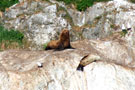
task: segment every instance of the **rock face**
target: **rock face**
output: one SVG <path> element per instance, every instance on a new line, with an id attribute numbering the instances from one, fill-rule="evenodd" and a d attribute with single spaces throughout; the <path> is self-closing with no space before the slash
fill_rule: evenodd
<path id="1" fill-rule="evenodd" d="M 122 29 L 122 25 L 124 25 L 126 29 L 127 27 L 128 29 L 128 24 L 132 27 L 134 28 L 135 20 L 134 22 L 135 16 L 134 10 L 135 4 L 131 3 L 126 0 L 114 0 L 104 3 L 97 3 L 91 7 L 90 7 L 84 12 L 80 12 L 76 10 L 73 8 L 69 7 L 65 7 L 68 12 L 72 18 L 74 23 L 74 25 L 81 26 L 84 28 L 81 28 L 82 32 L 82 37 L 85 38 L 90 39 L 94 39 L 104 37 L 110 35 L 110 33 L 117 31 L 120 31 Z M 60 4 L 59 4 L 59 5 L 63 6 Z M 85 27 L 86 26 L 88 27 Z"/>
<path id="2" fill-rule="evenodd" d="M 10 28 L 15 28 L 15 29 L 23 31 L 26 37 L 37 46 L 40 46 L 36 48 L 40 48 L 41 45 L 46 43 L 53 39 L 57 39 L 59 34 L 63 28 L 67 28 L 72 31 L 71 34 L 71 40 L 74 41 L 81 39 L 81 38 L 86 39 L 95 39 L 105 37 L 116 31 L 120 31 L 123 24 L 126 28 L 130 27 L 134 29 L 135 20 L 135 15 L 134 10 L 135 4 L 129 2 L 125 0 L 115 0 L 104 3 L 97 3 L 91 7 L 90 7 L 84 12 L 80 12 L 76 10 L 74 6 L 68 6 L 60 2 L 56 2 L 55 0 L 50 0 L 50 2 L 37 0 L 28 0 L 30 1 L 24 0 L 20 0 L 20 3 L 17 4 L 10 7 L 3 15 L 3 19 L 5 27 Z M 75 34 L 78 29 L 79 33 Z M 74 28 L 76 26 L 79 28 Z"/>
<path id="3" fill-rule="evenodd" d="M 84 41 L 80 41 L 72 43 L 72 46 L 76 48 L 77 49 L 68 49 L 61 51 L 52 51 L 54 50 L 46 51 L 18 51 L 12 50 L 0 52 L 0 61 L 1 65 L 0 72 L 1 70 L 0 77 L 0 89 L 3 90 L 19 90 L 17 89 L 24 90 L 100 90 L 134 90 L 135 88 L 135 73 L 134 64 L 135 66 L 134 59 L 129 55 L 133 54 L 134 56 L 135 52 L 130 53 L 128 50 L 129 47 L 126 45 L 129 43 L 123 42 L 123 44 L 119 43 L 121 42 L 110 40 L 111 41 L 105 40 L 95 40 L 97 41 L 90 40 L 86 40 Z M 92 63 L 84 67 L 84 71 L 83 72 L 79 71 L 75 71 L 81 59 L 88 54 L 93 54 L 97 55 L 101 57 L 101 61 L 95 62 Z M 37 63 L 40 63 L 39 62 L 43 64 L 43 67 L 39 68 L 38 67 Z"/>
<path id="4" fill-rule="evenodd" d="M 37 45 L 38 46 L 39 46 L 48 42 L 53 39 L 56 39 L 58 37 L 58 33 L 64 28 L 70 29 L 70 24 L 61 16 L 57 14 L 57 6 L 58 5 L 43 1 L 42 2 L 36 1 L 32 1 L 28 2 L 26 1 L 15 5 L 9 8 L 9 10 L 4 13 L 4 17 L 3 18 L 5 25 L 6 26 L 9 28 L 14 28 L 20 30 L 24 32 L 26 37 L 31 41 Z"/>
<path id="5" fill-rule="evenodd" d="M 23 31 L 26 37 L 35 44 L 39 48 L 43 44 L 53 39 L 57 39 L 59 33 L 63 28 L 67 28 L 71 31 L 71 39 L 78 40 L 75 33 L 72 33 L 73 31 L 77 32 L 78 29 L 79 34 L 79 38 L 81 37 L 84 39 L 90 39 L 92 40 L 87 40 L 72 42 L 71 45 L 76 49 L 67 49 L 60 51 L 53 50 L 45 51 L 25 51 L 21 50 L 19 51 L 15 50 L 1 51 L 0 54 L 0 90 L 63 90 L 135 90 L 135 56 L 135 30 L 134 26 L 135 22 L 134 20 L 135 16 L 134 9 L 135 5 L 131 3 L 124 0 L 114 0 L 109 2 L 103 3 L 97 3 L 93 6 L 89 8 L 84 12 L 78 12 L 72 7 L 67 6 L 54 0 L 50 0 L 50 2 L 35 0 L 20 0 L 19 4 L 14 5 L 2 14 L 2 19 L 6 28 L 14 28 Z M 100 60 L 96 62 L 92 62 L 85 67 L 83 72 L 76 70 L 82 58 L 87 55 L 92 55 L 90 54 L 99 56 Z M 123 24 L 127 28 L 132 28 L 124 35 L 120 31 Z M 106 37 L 107 38 L 102 39 L 102 37 Z M 112 32 L 116 32 L 111 35 Z M 74 28 L 75 26 L 79 28 L 75 28 Z M 107 37 L 109 34 L 111 36 Z"/>

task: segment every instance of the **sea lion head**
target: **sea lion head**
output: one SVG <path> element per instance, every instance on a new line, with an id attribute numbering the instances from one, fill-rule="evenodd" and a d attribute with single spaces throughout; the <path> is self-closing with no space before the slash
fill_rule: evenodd
<path id="1" fill-rule="evenodd" d="M 65 40 L 69 39 L 69 30 L 65 29 L 63 30 L 62 31 L 62 32 L 60 36 L 60 38 L 62 41 Z"/>

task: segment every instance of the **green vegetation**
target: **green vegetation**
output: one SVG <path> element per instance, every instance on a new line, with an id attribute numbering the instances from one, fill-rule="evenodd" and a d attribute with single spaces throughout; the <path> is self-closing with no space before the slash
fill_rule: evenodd
<path id="1" fill-rule="evenodd" d="M 115 28 L 115 25 L 113 24 L 110 25 L 111 28 Z"/>
<path id="2" fill-rule="evenodd" d="M 45 50 L 48 44 L 49 43 L 45 43 L 43 46 L 44 51 Z"/>
<path id="3" fill-rule="evenodd" d="M 121 35 L 122 36 L 126 37 L 124 36 L 128 33 L 127 29 L 123 29 L 125 30 L 122 30 Z"/>
<path id="4" fill-rule="evenodd" d="M 135 0 L 129 0 L 133 3 L 135 3 Z"/>
<path id="5" fill-rule="evenodd" d="M 58 1 L 62 1 L 66 4 L 74 4 L 77 8 L 79 11 L 83 11 L 87 9 L 87 7 L 89 7 L 93 5 L 95 1 L 96 2 L 102 2 L 111 1 L 109 0 L 56 0 Z M 0 0 L 0 11 L 5 11 L 5 9 L 19 2 L 19 0 Z M 135 0 L 132 0 L 130 1 L 134 3 L 135 1 Z M 50 0 L 45 0 L 48 1 Z"/>
<path id="6" fill-rule="evenodd" d="M 62 1 L 66 3 L 64 4 L 69 4 L 74 3 L 78 0 L 58 0 L 56 1 Z"/>
<path id="7" fill-rule="evenodd" d="M 0 11 L 5 11 L 5 9 L 19 2 L 19 0 L 0 0 Z"/>
<path id="8" fill-rule="evenodd" d="M 95 2 L 102 2 L 111 1 L 109 0 L 56 0 L 58 1 L 62 1 L 66 3 L 64 4 L 72 4 L 73 3 L 77 8 L 77 10 L 81 11 L 85 11 L 87 8 L 88 7 L 92 6 L 94 3 Z"/>
<path id="9" fill-rule="evenodd" d="M 7 41 L 8 40 L 10 42 L 17 42 L 21 44 L 22 42 L 22 38 L 23 40 L 24 35 L 18 31 L 12 30 L 9 31 L 2 26 L 0 26 L 0 44 L 3 40 Z"/>
<path id="10" fill-rule="evenodd" d="M 0 48 L 7 49 L 5 48 L 10 48 L 12 46 L 15 48 L 21 46 L 22 45 L 24 36 L 23 33 L 22 33 L 18 31 L 13 30 L 9 30 L 5 29 L 1 24 L 0 27 Z"/>

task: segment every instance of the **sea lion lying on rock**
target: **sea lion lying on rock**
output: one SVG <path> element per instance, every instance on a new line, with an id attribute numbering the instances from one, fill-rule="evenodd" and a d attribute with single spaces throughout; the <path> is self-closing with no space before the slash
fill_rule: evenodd
<path id="1" fill-rule="evenodd" d="M 61 50 L 68 48 L 72 48 L 70 44 L 69 30 L 65 30 L 67 29 L 63 30 L 62 31 L 58 40 L 54 40 L 50 41 L 45 49 L 46 50 L 54 49 Z"/>
<path id="2" fill-rule="evenodd" d="M 83 71 L 84 69 L 83 68 L 87 65 L 93 62 L 100 60 L 100 56 L 92 54 L 90 54 L 85 56 L 81 59 L 81 60 L 77 68 L 77 70 Z"/>

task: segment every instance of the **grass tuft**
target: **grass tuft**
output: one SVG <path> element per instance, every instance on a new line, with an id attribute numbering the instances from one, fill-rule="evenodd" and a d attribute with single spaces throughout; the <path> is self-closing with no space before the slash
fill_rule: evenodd
<path id="1" fill-rule="evenodd" d="M 6 49 L 7 48 L 11 48 L 12 45 L 14 48 L 21 46 L 23 44 L 23 40 L 24 36 L 23 33 L 22 33 L 18 31 L 16 31 L 12 29 L 13 30 L 9 30 L 5 29 L 1 24 L 0 27 L 0 48 Z"/>
<path id="2" fill-rule="evenodd" d="M 19 2 L 19 0 L 0 0 L 0 11 L 3 11 L 4 12 L 6 8 L 7 8 Z"/>
<path id="3" fill-rule="evenodd" d="M 56 0 L 58 1 L 62 1 L 66 4 L 74 4 L 77 8 L 77 10 L 81 11 L 85 11 L 86 9 L 94 4 L 94 2 L 101 2 L 112 1 L 110 0 Z"/>
<path id="4" fill-rule="evenodd" d="M 135 3 L 135 0 L 129 0 L 133 3 Z"/>
<path id="5" fill-rule="evenodd" d="M 43 46 L 44 51 L 45 50 L 48 44 L 49 43 L 45 43 Z"/>

